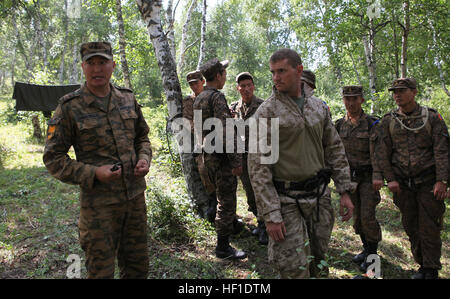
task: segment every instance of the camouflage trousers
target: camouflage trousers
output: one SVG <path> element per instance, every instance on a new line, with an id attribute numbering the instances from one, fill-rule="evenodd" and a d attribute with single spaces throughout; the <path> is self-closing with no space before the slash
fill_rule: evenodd
<path id="1" fill-rule="evenodd" d="M 231 166 L 227 158 L 219 158 L 219 157 L 212 155 L 207 155 L 207 159 L 205 159 L 205 164 L 211 181 L 215 187 L 217 200 L 217 209 L 215 221 L 215 227 L 218 236 L 228 236 L 232 234 L 233 230 L 233 222 L 235 218 L 237 201 L 236 199 L 237 181 L 236 177 L 232 173 Z"/>
<path id="2" fill-rule="evenodd" d="M 444 201 L 436 200 L 432 192 L 434 183 L 427 183 L 416 186 L 415 190 L 410 189 L 404 185 L 400 185 L 401 190 L 400 194 L 394 194 L 394 202 L 401 212 L 403 226 L 411 244 L 411 248 L 413 256 L 416 262 L 423 267 L 440 270 L 442 266 L 440 262 L 442 243 L 440 233 L 443 228 L 443 217 L 445 210 L 445 205 Z"/>
<path id="3" fill-rule="evenodd" d="M 376 218 L 376 207 L 380 202 L 381 198 L 379 192 L 374 190 L 372 186 L 371 178 L 369 179 L 365 179 L 358 183 L 357 189 L 354 193 L 349 195 L 354 206 L 353 217 L 353 227 L 356 234 L 363 235 L 368 242 L 375 243 L 381 242 L 382 234 L 380 226 Z"/>
<path id="4" fill-rule="evenodd" d="M 145 198 L 144 192 L 142 194 L 131 200 L 117 204 L 95 207 L 82 207 L 80 211 L 79 226 L 79 236 L 81 246 L 85 253 L 88 278 L 114 278 L 115 262 L 117 256 L 121 278 L 147 278 L 149 263 L 149 258 L 147 242 L 147 220 Z"/>
<path id="5" fill-rule="evenodd" d="M 207 193 L 200 177 L 197 163 L 192 153 L 182 153 L 183 157 L 185 170 L 191 177 L 189 183 L 193 182 L 188 187 L 190 191 L 191 199 L 193 203 L 196 210 L 200 217 L 206 218 L 207 211 L 210 203 L 211 197 Z"/>
<path id="6" fill-rule="evenodd" d="M 280 196 L 281 204 L 281 213 L 286 229 L 286 233 L 285 240 L 281 242 L 276 242 L 269 238 L 268 251 L 268 255 L 269 261 L 280 274 L 281 278 L 304 278 L 324 276 L 328 276 L 328 268 L 320 269 L 316 266 L 325 259 L 328 252 L 328 247 L 334 222 L 334 213 L 331 203 L 330 190 L 327 188 L 324 195 L 319 200 L 319 204 L 317 207 L 317 200 L 309 198 L 305 200 L 299 200 L 301 213 L 295 199 L 285 196 Z"/>
<path id="7" fill-rule="evenodd" d="M 255 198 L 254 192 L 252 187 L 248 171 L 247 160 L 247 154 L 243 154 L 243 171 L 241 176 L 240 177 L 241 183 L 242 181 L 243 188 L 246 194 L 247 199 L 248 209 L 251 212 L 257 217 L 258 221 L 262 221 L 264 219 L 260 216 L 258 216 L 257 208 Z"/>

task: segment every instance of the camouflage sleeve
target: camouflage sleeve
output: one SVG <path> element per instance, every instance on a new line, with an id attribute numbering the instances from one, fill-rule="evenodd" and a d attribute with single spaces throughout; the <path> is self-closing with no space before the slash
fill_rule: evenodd
<path id="1" fill-rule="evenodd" d="M 95 181 L 95 166 L 82 163 L 70 158 L 68 152 L 73 143 L 72 121 L 68 116 L 67 110 L 65 114 L 63 110 L 67 109 L 67 105 L 61 104 L 57 107 L 52 119 L 48 123 L 48 133 L 43 158 L 43 162 L 51 175 L 64 183 L 79 185 L 85 189 L 92 189 Z"/>
<path id="2" fill-rule="evenodd" d="M 261 163 L 263 156 L 271 156 L 271 152 L 264 154 L 258 151 L 257 153 L 249 152 L 248 157 L 248 167 L 249 175 L 255 196 L 258 212 L 264 219 L 267 222 L 281 223 L 283 220 L 281 213 L 281 205 L 279 197 L 273 183 L 272 170 L 272 164 L 267 164 Z M 271 136 L 271 122 L 270 124 L 271 117 L 266 106 L 261 105 L 260 107 L 254 116 L 259 125 L 260 119 L 267 119 L 267 137 L 259 136 L 258 140 L 261 139 L 262 144 L 270 144 Z"/>
<path id="3" fill-rule="evenodd" d="M 449 181 L 449 163 L 448 130 L 444 120 L 442 118 L 439 113 L 430 113 L 430 119 L 432 130 L 433 149 L 436 168 L 436 181 Z"/>
<path id="4" fill-rule="evenodd" d="M 336 129 L 333 123 L 328 109 L 324 106 L 325 112 L 325 116 L 322 143 L 323 143 L 325 160 L 327 164 L 332 170 L 332 178 L 335 184 L 336 190 L 339 194 L 346 192 L 354 192 L 357 185 L 351 182 L 350 169 L 344 146 Z"/>
<path id="5" fill-rule="evenodd" d="M 214 117 L 220 120 L 222 124 L 223 129 L 224 151 L 227 155 L 230 161 L 232 168 L 236 168 L 242 166 L 242 155 L 237 153 L 237 134 L 235 129 L 231 137 L 227 135 L 226 124 L 227 119 L 232 119 L 231 113 L 226 101 L 225 96 L 221 93 L 215 93 L 213 97 L 214 105 L 213 103 L 214 111 Z M 233 142 L 234 152 L 226 152 L 226 144 Z M 233 132 L 227 132 L 231 134 Z"/>
<path id="6" fill-rule="evenodd" d="M 136 154 L 139 160 L 143 159 L 147 161 L 150 167 L 152 156 L 152 151 L 150 141 L 148 137 L 149 128 L 146 122 L 142 113 L 141 106 L 135 101 L 136 112 L 138 116 L 136 126 L 136 135 L 134 144 L 135 148 Z"/>
<path id="7" fill-rule="evenodd" d="M 378 166 L 382 171 L 383 175 L 387 182 L 396 181 L 396 177 L 392 167 L 391 161 L 392 153 L 392 142 L 390 134 L 389 129 L 391 118 L 389 115 L 385 115 L 381 122 L 379 133 L 380 134 L 376 152 L 375 153 L 375 158 L 377 161 Z"/>
<path id="8" fill-rule="evenodd" d="M 370 134 L 370 152 L 371 162 L 373 170 L 372 177 L 373 180 L 383 180 L 383 176 L 381 168 L 379 167 L 378 160 L 376 157 L 376 154 L 379 149 L 380 136 L 381 132 L 381 128 L 380 121 L 376 121 L 378 122 L 374 123 L 371 129 Z"/>

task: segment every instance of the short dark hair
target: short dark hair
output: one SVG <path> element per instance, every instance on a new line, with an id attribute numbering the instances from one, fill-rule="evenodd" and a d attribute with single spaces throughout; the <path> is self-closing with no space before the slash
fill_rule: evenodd
<path id="1" fill-rule="evenodd" d="M 302 65 L 302 61 L 300 56 L 296 51 L 289 49 L 285 48 L 277 50 L 273 53 L 269 60 L 271 63 L 280 61 L 286 59 L 288 60 L 289 65 L 290 65 L 295 68 L 300 65 Z"/>

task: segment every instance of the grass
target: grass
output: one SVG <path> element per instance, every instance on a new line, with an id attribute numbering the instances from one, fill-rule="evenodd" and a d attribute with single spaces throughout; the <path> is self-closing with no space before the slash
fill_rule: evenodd
<path id="1" fill-rule="evenodd" d="M 77 225 L 79 209 L 78 187 L 61 183 L 49 175 L 42 162 L 43 142 L 31 139 L 27 122 L 12 124 L 2 121 L 0 114 L 0 145 L 8 151 L 3 157 L 3 168 L 0 167 L 0 278 L 66 278 L 66 272 L 69 265 L 66 259 L 71 254 L 78 254 L 84 260 L 84 254 L 79 246 Z M 181 178 L 173 178 L 167 164 L 154 162 L 147 178 L 148 183 L 147 196 L 149 235 L 150 269 L 149 278 L 215 279 L 230 278 L 262 279 L 276 278 L 276 273 L 267 265 L 267 247 L 259 245 L 250 232 L 257 224 L 253 214 L 247 211 L 246 198 L 240 183 L 238 190 L 238 214 L 249 227 L 231 239 L 232 245 L 248 252 L 248 258 L 241 261 L 218 260 L 214 254 L 216 239 L 214 229 L 210 224 L 194 215 Z M 408 278 L 417 268 L 410 251 L 410 245 L 401 225 L 400 214 L 385 189 L 376 215 L 382 227 L 383 240 L 379 245 L 383 278 Z M 330 278 L 351 278 L 360 273 L 356 265 L 350 259 L 361 250 L 359 238 L 353 233 L 352 223 L 344 223 L 336 219 L 326 263 L 330 266 Z M 449 208 L 445 215 L 446 224 L 441 236 L 443 240 L 440 277 L 450 279 L 449 264 Z M 338 212 L 337 195 L 333 193 L 334 209 Z M 86 277 L 85 267 L 82 263 L 81 278 Z M 4 111 L 6 103 L 0 100 L 0 111 Z"/>

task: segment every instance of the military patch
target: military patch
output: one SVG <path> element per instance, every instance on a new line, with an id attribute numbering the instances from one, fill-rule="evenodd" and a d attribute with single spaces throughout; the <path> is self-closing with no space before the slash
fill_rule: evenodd
<path id="1" fill-rule="evenodd" d="M 54 137 L 57 125 L 59 123 L 59 119 L 50 119 L 48 122 L 47 139 L 48 140 L 52 139 Z"/>

